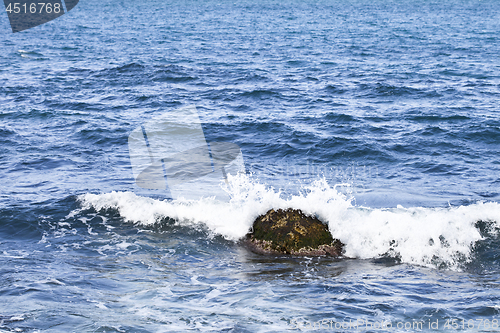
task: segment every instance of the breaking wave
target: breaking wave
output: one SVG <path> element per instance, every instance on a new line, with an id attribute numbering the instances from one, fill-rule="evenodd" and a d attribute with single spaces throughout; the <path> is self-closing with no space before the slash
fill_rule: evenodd
<path id="1" fill-rule="evenodd" d="M 472 260 L 472 253 L 477 242 L 487 237 L 497 237 L 500 218 L 500 205 L 495 202 L 480 202 L 466 206 L 451 206 L 446 208 L 404 207 L 376 209 L 354 205 L 352 199 L 339 192 L 335 186 L 331 186 L 323 179 L 303 187 L 298 195 L 289 195 L 253 180 L 247 174 L 229 178 L 229 186 L 224 189 L 232 195 L 230 202 L 222 202 L 209 197 L 193 201 L 180 199 L 172 201 L 155 199 L 139 196 L 131 192 L 114 192 L 102 194 L 83 194 L 78 197 L 82 209 L 94 209 L 98 211 L 115 209 L 125 221 L 140 225 L 151 225 L 159 223 L 167 218 L 174 219 L 178 225 L 193 227 L 204 225 L 215 235 L 221 235 L 227 239 L 236 241 L 247 233 L 256 217 L 273 208 L 297 208 L 309 215 L 316 215 L 319 219 L 328 224 L 333 237 L 340 239 L 345 245 L 345 257 L 363 259 L 386 257 L 396 258 L 399 262 L 434 267 L 456 268 Z M 486 225 L 487 232 L 479 228 L 479 224 Z"/>

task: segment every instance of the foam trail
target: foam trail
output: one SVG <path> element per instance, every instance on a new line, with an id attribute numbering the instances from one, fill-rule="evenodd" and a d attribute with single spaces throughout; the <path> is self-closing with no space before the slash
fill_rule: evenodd
<path id="1" fill-rule="evenodd" d="M 302 194 L 296 195 L 286 198 L 280 192 L 251 180 L 246 174 L 229 178 L 229 187 L 225 189 L 231 194 L 231 202 L 221 202 L 209 197 L 194 201 L 181 200 L 171 201 L 161 201 L 136 195 L 130 192 L 114 192 L 103 194 L 84 194 L 79 197 L 83 209 L 92 208 L 96 210 L 115 208 L 126 221 L 146 225 L 154 224 L 161 218 L 169 217 L 175 219 L 179 225 L 192 226 L 204 223 L 213 233 L 221 235 L 228 239 L 237 240 L 247 233 L 256 217 L 272 208 L 298 208 L 310 215 L 316 215 L 323 221 L 328 224 L 334 238 L 339 238 L 345 245 L 345 256 L 363 259 L 374 258 L 384 255 L 397 256 L 402 262 L 434 267 L 441 264 L 452 268 L 461 262 L 469 260 L 474 243 L 483 239 L 475 225 L 477 221 L 491 221 L 496 224 L 500 219 L 500 205 L 496 203 L 479 203 L 468 206 L 441 208 L 424 208 L 420 207 L 387 209 L 373 209 L 353 206 L 352 201 L 332 187 L 324 180 L 319 180 L 302 189 Z"/>

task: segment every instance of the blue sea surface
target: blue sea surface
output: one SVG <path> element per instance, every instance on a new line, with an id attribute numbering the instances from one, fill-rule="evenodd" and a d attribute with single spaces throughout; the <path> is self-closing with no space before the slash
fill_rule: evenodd
<path id="1" fill-rule="evenodd" d="M 400 0 L 213 1 L 177 0 L 111 1 L 81 0 L 73 10 L 53 21 L 19 33 L 12 33 L 6 11 L 0 14 L 0 332 L 183 332 L 187 331 L 264 332 L 306 331 L 427 332 L 443 331 L 492 332 L 500 330 L 500 2 L 495 0 Z M 142 189 L 135 184 L 127 141 L 132 131 L 151 119 L 187 106 L 196 106 L 207 142 L 233 142 L 241 148 L 247 172 L 231 178 L 229 203 L 206 197 L 191 201 L 169 197 L 167 191 Z M 260 256 L 241 246 L 238 240 L 250 231 L 253 220 L 271 208 L 298 208 L 321 219 L 347 247 L 342 258 L 316 257 Z"/>

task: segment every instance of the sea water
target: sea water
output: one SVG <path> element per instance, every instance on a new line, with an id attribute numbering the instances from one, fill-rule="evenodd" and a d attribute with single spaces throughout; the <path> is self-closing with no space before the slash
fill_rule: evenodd
<path id="1" fill-rule="evenodd" d="M 492 0 L 396 1 L 385 0 L 313 1 L 82 1 L 69 13 L 43 25 L 13 34 L 5 11 L 0 16 L 0 332 L 179 332 L 192 331 L 261 332 L 314 331 L 329 332 L 498 331 L 500 306 L 500 190 L 500 61 L 500 3 Z M 220 201 L 209 194 L 196 199 L 172 198 L 167 191 L 143 189 L 136 185 L 127 141 L 132 131 L 148 121 L 190 105 L 196 107 L 206 142 L 232 142 L 241 148 L 246 172 L 230 175 L 220 186 L 230 199 Z M 263 256 L 250 252 L 237 241 L 251 230 L 253 219 L 271 209 L 295 207 L 326 222 L 334 238 L 346 244 L 343 258 Z"/>

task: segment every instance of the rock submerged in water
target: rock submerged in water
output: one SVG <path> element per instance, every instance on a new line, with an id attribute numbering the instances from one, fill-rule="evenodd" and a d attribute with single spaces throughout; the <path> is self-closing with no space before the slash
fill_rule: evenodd
<path id="1" fill-rule="evenodd" d="M 320 256 L 322 255 L 341 256 L 344 245 L 337 239 L 333 239 L 328 229 L 328 227 L 315 217 L 306 216 L 302 211 L 297 209 L 277 210 L 272 209 L 265 214 L 258 217 L 253 224 L 253 232 L 247 234 L 243 242 L 254 252 L 262 254 L 284 254 L 306 256 Z"/>

